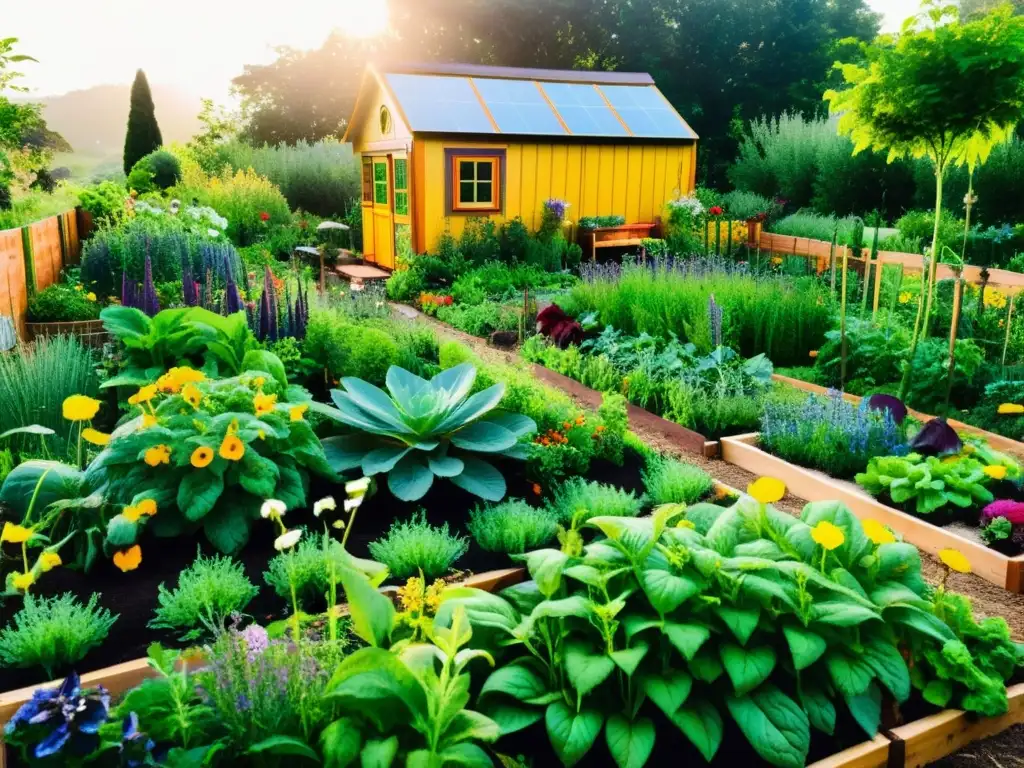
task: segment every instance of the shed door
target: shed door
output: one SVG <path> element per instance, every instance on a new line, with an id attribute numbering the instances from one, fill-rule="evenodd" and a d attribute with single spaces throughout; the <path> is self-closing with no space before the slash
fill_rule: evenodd
<path id="1" fill-rule="evenodd" d="M 373 183 L 374 187 L 373 214 L 374 252 L 376 264 L 384 269 L 393 269 L 395 265 L 394 234 L 393 195 L 392 176 L 390 170 L 389 156 L 373 157 Z"/>

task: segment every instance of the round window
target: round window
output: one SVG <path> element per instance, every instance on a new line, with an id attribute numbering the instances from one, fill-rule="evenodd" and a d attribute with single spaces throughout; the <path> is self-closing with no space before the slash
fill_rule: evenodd
<path id="1" fill-rule="evenodd" d="M 382 106 L 380 110 L 380 131 L 382 135 L 390 135 L 392 128 L 392 120 L 390 112 L 386 106 Z"/>

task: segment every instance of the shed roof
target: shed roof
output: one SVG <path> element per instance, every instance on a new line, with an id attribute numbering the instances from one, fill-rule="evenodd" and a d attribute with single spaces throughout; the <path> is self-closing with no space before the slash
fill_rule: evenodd
<path id="1" fill-rule="evenodd" d="M 649 74 L 529 69 L 468 65 L 412 65 L 390 66 L 376 77 L 393 96 L 412 132 L 428 133 L 602 138 L 620 140 L 642 139 L 695 140 L 698 136 L 660 92 Z"/>

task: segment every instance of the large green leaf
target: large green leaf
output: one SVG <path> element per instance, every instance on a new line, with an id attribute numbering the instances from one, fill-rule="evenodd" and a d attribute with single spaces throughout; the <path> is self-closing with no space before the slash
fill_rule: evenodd
<path id="1" fill-rule="evenodd" d="M 463 471 L 459 474 L 450 478 L 453 483 L 464 490 L 487 501 L 498 502 L 504 498 L 507 488 L 505 480 L 500 471 L 488 462 L 472 456 L 461 456 L 464 465 Z"/>
<path id="2" fill-rule="evenodd" d="M 672 721 L 699 751 L 708 763 L 713 759 L 721 744 L 724 728 L 721 716 L 716 708 L 709 700 L 701 698 L 692 705 L 684 705 L 671 717 Z"/>
<path id="3" fill-rule="evenodd" d="M 357 719 L 348 717 L 343 717 L 333 722 L 322 730 L 319 738 L 320 748 L 323 755 L 325 768 L 346 768 L 358 758 L 362 745 L 362 736 Z"/>
<path id="4" fill-rule="evenodd" d="M 224 476 L 201 470 L 196 470 L 185 475 L 179 486 L 177 494 L 177 507 L 188 520 L 195 522 L 203 519 L 214 509 L 224 489 Z M 269 493 L 264 495 L 267 498 L 271 497 Z M 273 486 L 269 491 L 273 493 Z"/>
<path id="5" fill-rule="evenodd" d="M 278 356 L 266 350 L 251 350 L 246 352 L 242 360 L 240 373 L 255 371 L 266 373 L 272 376 L 283 389 L 288 386 L 286 371 L 284 365 Z"/>
<path id="6" fill-rule="evenodd" d="M 705 645 L 688 663 L 688 668 L 693 677 L 705 683 L 712 683 L 725 673 L 717 651 L 712 645 Z"/>
<path id="7" fill-rule="evenodd" d="M 83 475 L 76 467 L 52 461 L 31 460 L 21 464 L 9 473 L 0 487 L 0 502 L 14 512 L 15 516 L 20 519 L 25 517 L 31 504 L 34 518 L 38 518 L 43 511 L 51 504 L 58 501 L 78 498 L 81 494 Z"/>
<path id="8" fill-rule="evenodd" d="M 760 615 L 760 610 L 759 606 L 745 607 L 722 605 L 716 608 L 716 612 L 737 639 L 744 646 L 758 626 Z"/>
<path id="9" fill-rule="evenodd" d="M 570 768 L 581 760 L 592 747 L 600 732 L 604 719 L 602 714 L 597 710 L 586 708 L 577 713 L 563 701 L 558 701 L 549 705 L 545 713 L 545 723 L 549 738 L 556 754 L 566 768 Z"/>
<path id="10" fill-rule="evenodd" d="M 282 735 L 275 735 L 262 740 L 248 747 L 244 754 L 252 755 L 265 754 L 300 757 L 319 763 L 320 759 L 316 752 L 301 740 Z"/>
<path id="11" fill-rule="evenodd" d="M 328 463 L 334 471 L 340 473 L 360 466 L 365 455 L 374 449 L 377 444 L 373 438 L 366 434 L 358 433 L 357 434 L 329 437 L 322 441 L 323 450 Z"/>
<path id="12" fill-rule="evenodd" d="M 400 435 L 414 435 L 415 431 L 406 421 L 406 419 L 386 392 L 368 383 L 357 378 L 348 377 L 342 380 L 342 384 L 347 394 L 349 402 L 355 406 L 367 417 L 382 424 L 387 431 Z M 339 408 L 344 407 L 336 396 L 335 401 Z"/>
<path id="13" fill-rule="evenodd" d="M 395 616 L 395 610 L 391 600 L 376 590 L 367 576 L 359 571 L 344 567 L 339 575 L 349 602 L 349 611 L 355 633 L 366 643 L 375 647 L 383 646 L 392 632 Z"/>
<path id="14" fill-rule="evenodd" d="M 625 672 L 627 676 L 632 677 L 639 665 L 650 650 L 650 646 L 642 640 L 638 640 L 633 647 L 616 651 L 612 651 L 609 656 L 618 668 Z"/>
<path id="15" fill-rule="evenodd" d="M 562 574 L 569 561 L 569 557 L 559 550 L 551 549 L 544 549 L 527 552 L 523 557 L 531 577 L 536 583 L 541 593 L 547 597 L 551 597 L 558 589 L 561 583 Z"/>
<path id="16" fill-rule="evenodd" d="M 670 613 L 700 591 L 701 585 L 695 580 L 685 575 L 677 574 L 667 570 L 647 569 L 640 572 L 640 583 L 652 607 L 662 615 Z"/>
<path id="17" fill-rule="evenodd" d="M 719 647 L 720 657 L 726 672 L 733 684 L 735 695 L 740 696 L 752 690 L 768 679 L 776 663 L 776 652 L 769 646 L 745 648 L 733 643 L 724 643 Z"/>
<path id="18" fill-rule="evenodd" d="M 519 701 L 529 703 L 534 700 L 544 697 L 548 692 L 548 686 L 540 674 L 523 664 L 514 663 L 496 669 L 485 682 L 480 693 L 481 699 L 487 694 L 499 694 L 510 696 Z"/>
<path id="19" fill-rule="evenodd" d="M 670 621 L 666 621 L 662 627 L 662 631 L 669 641 L 687 661 L 692 660 L 711 634 L 709 629 L 703 625 Z"/>
<path id="20" fill-rule="evenodd" d="M 421 456 L 414 454 L 410 454 L 401 459 L 390 472 L 388 476 L 388 487 L 395 497 L 404 501 L 416 501 L 422 498 L 428 492 L 434 481 L 434 475 L 425 464 Z"/>
<path id="21" fill-rule="evenodd" d="M 532 726 L 543 718 L 545 710 L 538 706 L 532 706 L 494 697 L 481 703 L 481 709 L 500 727 L 502 735 L 508 735 Z"/>
<path id="22" fill-rule="evenodd" d="M 846 601 L 835 600 L 816 602 L 811 606 L 812 621 L 843 627 L 851 627 L 869 621 L 882 618 L 877 612 L 865 606 Z"/>
<path id="23" fill-rule="evenodd" d="M 241 550 L 248 541 L 250 529 L 250 525 L 245 509 L 228 502 L 222 497 L 220 502 L 211 513 L 204 518 L 203 525 L 204 534 L 213 546 L 224 554 L 233 554 Z"/>
<path id="24" fill-rule="evenodd" d="M 588 643 L 573 640 L 566 645 L 564 657 L 565 671 L 571 683 L 581 697 L 587 695 L 607 679 L 616 668 L 612 659 L 601 653 L 596 653 Z"/>
<path id="25" fill-rule="evenodd" d="M 606 726 L 606 739 L 609 750 L 619 768 L 644 768 L 654 748 L 656 737 L 654 723 L 648 718 L 644 717 L 631 721 L 619 713 L 608 718 Z"/>
<path id="26" fill-rule="evenodd" d="M 439 434 L 447 433 L 476 420 L 496 407 L 504 395 L 505 389 L 504 383 L 499 383 L 469 397 L 457 407 L 435 427 L 435 432 Z"/>
<path id="27" fill-rule="evenodd" d="M 470 392 L 476 379 L 477 373 L 476 367 L 472 363 L 466 362 L 441 372 L 434 377 L 429 384 L 431 389 L 442 397 L 441 401 L 444 405 L 446 410 L 463 400 Z"/>
<path id="28" fill-rule="evenodd" d="M 881 638 L 875 637 L 864 642 L 863 657 L 874 671 L 879 681 L 890 691 L 897 702 L 903 702 L 909 698 L 911 691 L 911 682 L 910 673 L 906 663 L 897 647 Z"/>
<path id="29" fill-rule="evenodd" d="M 345 711 L 358 714 L 369 719 L 385 732 L 397 723 L 408 722 L 410 717 L 426 716 L 427 700 L 423 687 L 406 665 L 395 655 L 388 651 L 371 647 L 358 650 L 345 658 L 339 665 L 328 684 L 325 697 L 342 707 Z"/>
<path id="30" fill-rule="evenodd" d="M 469 742 L 464 742 L 444 748 L 437 756 L 442 766 L 454 766 L 464 768 L 493 768 L 493 763 L 487 752 L 477 744 Z M 410 762 L 405 768 L 413 768 Z"/>
<path id="31" fill-rule="evenodd" d="M 836 721 L 836 709 L 829 695 L 813 681 L 804 677 L 801 682 L 800 701 L 812 727 L 829 735 L 834 733 Z"/>
<path id="32" fill-rule="evenodd" d="M 645 676 L 641 683 L 642 689 L 647 696 L 670 719 L 686 701 L 692 688 L 693 682 L 691 675 L 682 670 L 672 670 L 662 674 Z"/>
<path id="33" fill-rule="evenodd" d="M 827 646 L 826 641 L 817 633 L 794 624 L 788 624 L 783 627 L 783 633 L 790 649 L 793 659 L 795 668 L 799 671 L 805 669 L 818 660 L 826 650 Z"/>
<path id="34" fill-rule="evenodd" d="M 780 768 L 803 768 L 810 745 L 810 729 L 807 715 L 796 703 L 771 683 L 767 683 L 746 696 L 730 696 L 726 698 L 726 704 L 733 718 L 757 753 L 767 761 Z"/>
<path id="35" fill-rule="evenodd" d="M 397 756 L 399 748 L 399 741 L 397 735 L 393 735 L 385 739 L 373 739 L 367 740 L 363 747 L 360 755 L 361 763 L 361 768 L 391 768 Z"/>
<path id="36" fill-rule="evenodd" d="M 463 709 L 452 716 L 447 727 L 442 735 L 442 742 L 451 745 L 459 742 L 474 741 L 480 741 L 490 743 L 497 740 L 501 734 L 499 725 L 486 716 L 473 710 Z M 464 678 L 468 681 L 468 676 Z"/>
<path id="37" fill-rule="evenodd" d="M 362 471 L 365 476 L 371 476 L 390 472 L 400 460 L 413 450 L 411 447 L 398 443 L 381 445 L 366 453 L 362 459 Z"/>
<path id="38" fill-rule="evenodd" d="M 873 683 L 860 695 L 846 697 L 846 701 L 852 716 L 870 738 L 874 738 L 877 733 L 881 720 L 881 692 L 877 684 Z"/>
<path id="39" fill-rule="evenodd" d="M 148 336 L 152 329 L 152 323 L 149 317 L 137 309 L 121 306 L 107 307 L 101 312 L 100 317 L 105 330 L 130 347 L 139 349 L 139 343 L 141 339 Z"/>
<path id="40" fill-rule="evenodd" d="M 834 684 L 846 698 L 863 694 L 875 676 L 875 672 L 864 657 L 842 648 L 834 648 L 829 650 L 825 657 L 830 676 Z"/>
<path id="41" fill-rule="evenodd" d="M 518 438 L 514 433 L 495 423 L 488 421 L 477 421 L 451 434 L 450 439 L 452 444 L 457 447 L 466 450 L 493 453 L 504 451 L 516 444 Z"/>

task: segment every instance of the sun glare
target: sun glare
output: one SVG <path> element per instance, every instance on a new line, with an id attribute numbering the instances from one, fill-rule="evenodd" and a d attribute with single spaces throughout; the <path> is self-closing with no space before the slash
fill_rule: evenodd
<path id="1" fill-rule="evenodd" d="M 268 35 L 278 45 L 285 45 L 300 49 L 309 49 L 319 47 L 331 32 L 338 31 L 353 37 L 372 37 L 386 31 L 388 27 L 388 12 L 386 0 L 296 0 L 294 12 L 285 19 L 274 19 L 274 32 Z"/>

